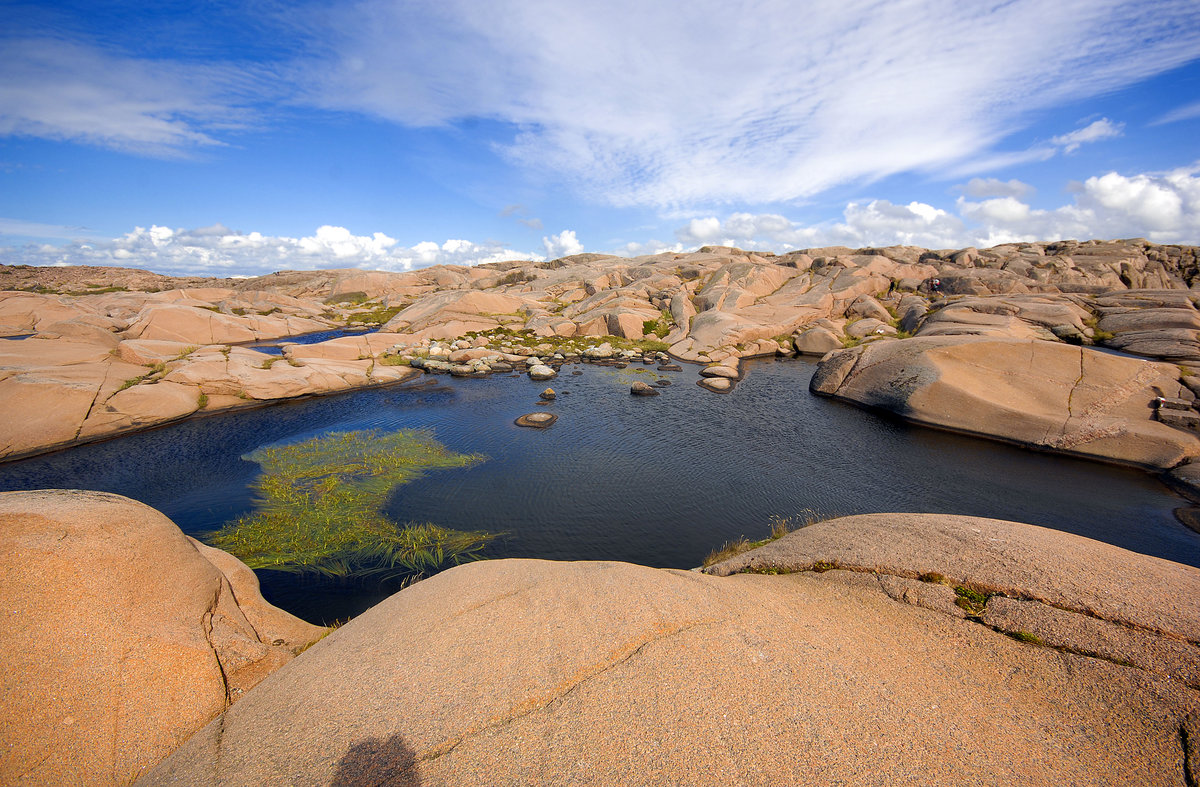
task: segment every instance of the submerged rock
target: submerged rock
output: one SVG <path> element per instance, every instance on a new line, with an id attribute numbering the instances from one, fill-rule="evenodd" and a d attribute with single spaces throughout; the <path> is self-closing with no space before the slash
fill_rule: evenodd
<path id="1" fill-rule="evenodd" d="M 551 413 L 543 412 L 540 411 L 520 416 L 515 420 L 515 424 L 522 427 L 545 428 L 550 426 L 557 420 L 557 416 Z"/>

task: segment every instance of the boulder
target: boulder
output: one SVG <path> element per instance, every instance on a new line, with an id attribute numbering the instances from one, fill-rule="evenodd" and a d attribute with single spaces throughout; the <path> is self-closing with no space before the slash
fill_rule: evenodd
<path id="1" fill-rule="evenodd" d="M 861 339 L 872 336 L 895 335 L 897 332 L 895 328 L 888 324 L 879 320 L 872 318 L 863 318 L 847 325 L 845 330 L 847 335 L 854 338 Z"/>
<path id="2" fill-rule="evenodd" d="M 165 516 L 140 503 L 112 494 L 71 490 L 0 493 L 0 595 L 4 600 L 5 625 L 0 628 L 0 692 L 6 715 L 0 725 L 6 754 L 0 760 L 0 781 L 5 783 L 128 784 L 324 632 L 263 602 L 252 572 L 231 556 L 193 543 Z"/>
<path id="3" fill-rule="evenodd" d="M 888 324 L 892 318 L 890 313 L 874 297 L 864 294 L 855 299 L 846 310 L 846 317 L 871 318 Z"/>
<path id="4" fill-rule="evenodd" d="M 556 393 L 553 388 L 548 387 L 542 391 L 540 395 L 542 399 L 547 400 L 554 400 L 556 397 Z"/>
<path id="5" fill-rule="evenodd" d="M 697 384 L 709 391 L 716 393 L 729 393 L 735 388 L 735 380 L 723 377 L 704 377 L 697 381 Z"/>
<path id="6" fill-rule="evenodd" d="M 913 602 L 956 594 L 952 587 L 914 579 L 926 567 L 979 587 L 1031 588 L 1033 595 L 1089 602 L 1133 596 L 1138 627 L 1175 620 L 1168 632 L 1191 632 L 1196 621 L 1197 570 L 1108 547 L 1094 552 L 1079 538 L 1018 524 L 956 517 L 957 526 L 911 514 L 821 522 L 774 543 L 820 536 L 825 546 L 803 548 L 815 556 L 864 557 L 861 570 L 718 576 L 608 562 L 487 561 L 456 567 L 406 589 L 334 632 L 212 723 L 145 778 L 146 785 L 173 784 L 668 784 L 1183 784 L 1186 751 L 1200 699 L 1180 678 L 1112 659 L 1086 657 L 1006 636 L 968 617 L 951 601 L 943 611 Z M 1134 634 L 1172 641 L 1141 627 Z M 874 565 L 901 575 L 868 573 Z"/>
<path id="7" fill-rule="evenodd" d="M 1036 340 L 993 339 L 960 337 L 924 337 L 866 345 L 834 353 L 823 360 L 809 387 L 815 392 L 894 412 L 911 421 L 1053 451 L 1152 468 L 1170 468 L 1200 453 L 1200 438 L 1153 420 L 1152 403 L 1158 396 L 1179 397 L 1183 391 L 1177 367 L 1066 345 Z"/>
<path id="8" fill-rule="evenodd" d="M 531 380 L 539 381 L 552 379 L 557 376 L 557 372 L 551 367 L 541 363 L 537 363 L 529 367 L 528 373 Z"/>
<path id="9" fill-rule="evenodd" d="M 843 344 L 840 338 L 827 328 L 817 326 L 806 330 L 794 337 L 794 345 L 797 352 L 802 354 L 822 356 L 831 351 L 843 348 Z"/>
<path id="10" fill-rule="evenodd" d="M 632 395 L 639 396 L 655 396 L 659 395 L 659 391 L 658 391 L 648 383 L 641 381 L 636 381 L 631 384 L 630 391 Z"/>
<path id="11" fill-rule="evenodd" d="M 731 380 L 738 380 L 741 376 L 739 371 L 736 367 L 718 364 L 708 366 L 700 370 L 700 375 L 705 378 L 723 378 Z"/>

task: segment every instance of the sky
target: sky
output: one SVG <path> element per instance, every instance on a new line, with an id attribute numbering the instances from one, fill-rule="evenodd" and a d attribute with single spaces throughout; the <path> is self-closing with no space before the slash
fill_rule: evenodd
<path id="1" fill-rule="evenodd" d="M 781 253 L 797 248 L 907 244 L 942 249 L 1025 241 L 1144 237 L 1156 242 L 1200 244 L 1200 4 L 1193 0 L 605 0 L 292 0 L 211 0 L 0 2 L 0 263 L 121 265 L 180 275 L 254 275 L 280 270 L 353 267 L 386 270 L 599 252 L 632 256 L 718 244 Z"/>

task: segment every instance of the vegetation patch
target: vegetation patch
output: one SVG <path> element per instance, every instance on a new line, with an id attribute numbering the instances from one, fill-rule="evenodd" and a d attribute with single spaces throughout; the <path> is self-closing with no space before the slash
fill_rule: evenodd
<path id="1" fill-rule="evenodd" d="M 147 374 L 125 380 L 118 389 L 118 391 L 123 391 L 136 385 L 146 379 L 151 375 Z"/>
<path id="2" fill-rule="evenodd" d="M 1023 631 L 1007 632 L 1010 637 L 1021 642 L 1042 646 L 1046 645 L 1043 639 L 1032 633 L 1021 630 Z"/>
<path id="3" fill-rule="evenodd" d="M 498 287 L 499 286 L 527 283 L 535 280 L 539 277 L 531 271 L 517 269 L 501 277 L 497 282 Z"/>
<path id="4" fill-rule="evenodd" d="M 661 339 L 667 336 L 670 332 L 673 322 L 672 316 L 669 311 L 662 310 L 660 317 L 654 320 L 643 321 L 643 332 L 647 337 L 652 335 Z"/>
<path id="5" fill-rule="evenodd" d="M 329 305 L 344 304 L 358 305 L 366 302 L 368 298 L 365 292 L 355 291 L 332 296 L 326 299 L 324 303 Z"/>
<path id="6" fill-rule="evenodd" d="M 260 449 L 245 457 L 262 465 L 263 474 L 255 484 L 255 512 L 229 523 L 208 538 L 208 542 L 235 555 L 252 568 L 265 568 L 338 577 L 378 576 L 413 581 L 451 565 L 479 558 L 481 551 L 497 534 L 451 530 L 428 523 L 398 523 L 380 511 L 392 489 L 433 468 L 469 467 L 484 457 L 452 453 L 426 432 L 408 430 L 386 433 L 371 430 L 328 434 L 291 445 Z"/>
<path id="7" fill-rule="evenodd" d="M 981 615 L 987 602 L 991 595 L 966 586 L 955 586 L 956 600 L 956 605 L 973 615 Z"/>
<path id="8" fill-rule="evenodd" d="M 825 518 L 812 509 L 804 509 L 800 513 L 786 517 L 776 514 L 770 516 L 768 520 L 770 531 L 770 537 L 756 541 L 750 541 L 744 536 L 726 543 L 709 553 L 702 564 L 705 568 L 748 551 L 765 545 L 780 538 L 797 529 L 811 525 Z M 775 569 L 753 569 L 753 573 L 782 573 Z"/>
<path id="9" fill-rule="evenodd" d="M 77 291 L 66 291 L 65 294 L 75 296 L 110 293 L 115 292 L 127 292 L 128 288 L 121 286 L 105 286 L 93 284 L 86 284 L 87 290 Z"/>
<path id="10" fill-rule="evenodd" d="M 373 309 L 355 312 L 348 314 L 346 318 L 347 322 L 358 322 L 370 325 L 382 325 L 388 322 L 400 312 L 404 308 L 400 306 L 386 307 L 381 305 Z"/>
<path id="11" fill-rule="evenodd" d="M 1091 339 L 1095 342 L 1101 342 L 1114 338 L 1115 334 L 1109 331 L 1098 329 L 1099 317 L 1094 317 L 1083 320 L 1084 325 L 1093 330 Z"/>

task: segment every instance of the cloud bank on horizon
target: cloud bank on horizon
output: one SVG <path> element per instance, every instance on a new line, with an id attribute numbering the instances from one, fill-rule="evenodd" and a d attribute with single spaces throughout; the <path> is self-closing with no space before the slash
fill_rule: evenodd
<path id="1" fill-rule="evenodd" d="M 116 4 L 68 1 L 56 10 L 12 3 L 0 51 L 0 168 L 0 261 L 33 264 L 123 264 L 177 273 L 259 273 L 285 268 L 352 266 L 399 270 L 432 264 L 551 258 L 588 250 L 635 254 L 717 243 L 780 251 L 811 246 L 908 244 L 944 248 L 1069 237 L 1144 237 L 1161 242 L 1200 242 L 1200 6 L 1192 0 L 1027 0 L 985 5 L 932 0 L 822 2 L 695 0 L 685 3 L 430 0 L 227 4 L 214 20 L 183 11 L 119 11 Z M 255 192 L 274 180 L 296 185 L 276 190 L 272 211 Z M 433 228 L 430 213 L 453 218 L 458 226 Z M 398 162 L 398 177 L 383 177 L 379 162 Z M 153 198 L 174 186 L 192 192 L 167 200 Z M 71 184 L 97 191 L 90 203 Z"/>

